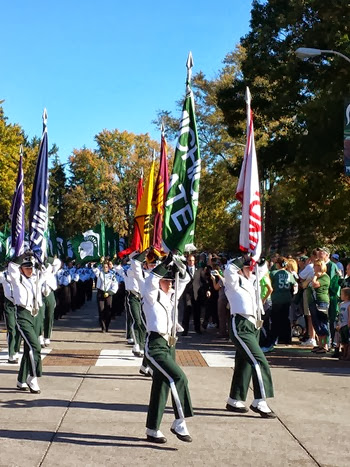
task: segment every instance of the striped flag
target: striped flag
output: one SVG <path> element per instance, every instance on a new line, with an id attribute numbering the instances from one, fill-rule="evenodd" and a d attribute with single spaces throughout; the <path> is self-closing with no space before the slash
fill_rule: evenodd
<path id="1" fill-rule="evenodd" d="M 194 241 L 195 225 L 198 205 L 201 162 L 196 124 L 193 92 L 191 88 L 191 76 L 193 64 L 192 55 L 190 51 L 187 62 L 187 69 L 186 96 L 184 101 L 177 143 L 175 153 L 172 173 L 169 184 L 169 188 L 165 205 L 163 232 L 163 247 L 165 251 L 176 251 L 181 254 L 185 251 L 191 251 L 195 250 Z"/>
<path id="2" fill-rule="evenodd" d="M 29 233 L 30 237 L 29 244 L 35 255 L 38 260 L 43 263 L 46 256 L 46 250 L 48 223 L 48 191 L 49 187 L 48 170 L 48 149 L 47 126 L 47 112 L 44 108 L 43 119 L 43 130 L 36 168 L 35 176 L 33 185 L 29 218 Z"/>
<path id="3" fill-rule="evenodd" d="M 13 197 L 10 214 L 11 222 L 11 238 L 12 254 L 16 257 L 20 256 L 24 251 L 25 223 L 25 207 L 24 203 L 23 166 L 23 147 L 21 144 L 20 151 L 20 155 L 18 172 L 15 191 Z"/>
<path id="4" fill-rule="evenodd" d="M 161 138 L 160 161 L 159 170 L 154 189 L 153 205 L 155 209 L 153 240 L 153 247 L 159 252 L 161 251 L 162 243 L 162 236 L 163 224 L 165 201 L 166 195 L 167 195 L 169 178 L 168 174 L 167 147 L 164 130 L 164 126 L 162 124 L 161 133 Z"/>
<path id="5" fill-rule="evenodd" d="M 240 175 L 236 192 L 236 197 L 242 204 L 242 216 L 240 228 L 240 236 L 239 241 L 240 249 L 244 252 L 250 253 L 254 264 L 258 261 L 261 255 L 262 243 L 262 225 L 260 195 L 258 169 L 254 137 L 253 118 L 251 107 L 251 96 L 248 86 L 246 92 L 247 116 L 247 141 Z"/>

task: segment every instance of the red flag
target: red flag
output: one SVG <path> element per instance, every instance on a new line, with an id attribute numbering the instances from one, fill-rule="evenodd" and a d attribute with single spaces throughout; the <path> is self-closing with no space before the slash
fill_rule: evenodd
<path id="1" fill-rule="evenodd" d="M 152 244 L 157 251 L 161 252 L 162 237 L 164 210 L 169 181 L 167 155 L 167 145 L 164 131 L 164 127 L 162 124 L 161 135 L 160 164 L 154 190 L 154 195 L 152 203 L 155 209 L 153 240 Z"/>
<path id="2" fill-rule="evenodd" d="M 134 223 L 134 229 L 132 242 L 128 248 L 122 251 L 118 252 L 118 257 L 121 258 L 130 254 L 134 251 L 138 250 L 140 246 L 141 240 L 140 232 L 137 226 L 137 224 L 135 220 Z M 142 197 L 143 191 L 143 171 L 138 182 L 137 191 L 136 203 L 136 207 L 135 211 L 136 211 Z"/>
<path id="3" fill-rule="evenodd" d="M 239 241 L 241 250 L 250 254 L 254 263 L 259 260 L 261 254 L 262 244 L 262 225 L 260 195 L 259 181 L 256 152 L 255 147 L 253 121 L 253 117 L 250 104 L 252 100 L 248 86 L 246 92 L 247 114 L 247 140 L 243 162 L 236 192 L 236 197 L 242 204 L 242 216 L 240 228 L 240 236 Z"/>

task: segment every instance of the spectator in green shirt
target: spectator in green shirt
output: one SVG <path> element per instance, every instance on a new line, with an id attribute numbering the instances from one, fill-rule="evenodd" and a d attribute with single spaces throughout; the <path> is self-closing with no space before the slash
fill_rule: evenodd
<path id="1" fill-rule="evenodd" d="M 291 344 L 291 324 L 289 318 L 289 310 L 293 295 L 294 286 L 296 285 L 296 281 L 292 274 L 286 270 L 287 264 L 287 259 L 283 257 L 279 257 L 276 262 L 276 270 L 270 272 L 271 283 L 273 290 L 271 297 L 272 303 L 271 319 L 272 323 L 272 330 L 273 345 L 278 338 L 278 343 Z"/>
<path id="2" fill-rule="evenodd" d="M 327 265 L 322 259 L 316 259 L 314 263 L 314 272 L 315 274 L 313 278 L 310 282 L 307 290 L 309 307 L 311 314 L 313 326 L 318 337 L 318 346 L 312 351 L 323 354 L 328 351 L 328 344 L 330 332 L 329 331 L 329 319 L 328 315 L 330 299 L 329 292 L 330 282 L 330 278 L 327 272 Z"/>

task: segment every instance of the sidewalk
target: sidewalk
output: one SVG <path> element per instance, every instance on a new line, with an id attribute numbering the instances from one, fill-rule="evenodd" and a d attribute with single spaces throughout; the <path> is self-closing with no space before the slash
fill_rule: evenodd
<path id="1" fill-rule="evenodd" d="M 145 422 L 151 382 L 138 373 L 138 364 L 131 355 L 131 347 L 124 344 L 124 317 L 117 317 L 107 335 L 98 331 L 95 302 L 90 302 L 81 309 L 56 322 L 51 351 L 43 361 L 43 376 L 40 381 L 42 393 L 38 395 L 16 391 L 15 386 L 18 366 L 0 365 L 0 466 L 128 466 L 132 465 L 227 466 L 348 466 L 350 457 L 350 417 L 349 388 L 350 364 L 310 354 L 308 350 L 296 348 L 279 348 L 269 355 L 276 395 L 270 404 L 279 417 L 275 420 L 264 420 L 252 412 L 242 415 L 226 412 L 225 407 L 232 375 L 232 346 L 225 341 L 215 338 L 213 329 L 200 336 L 193 334 L 179 340 L 178 346 L 180 358 L 189 381 L 195 416 L 187 422 L 194 443 L 187 444 L 180 441 L 169 431 L 173 416 L 170 406 L 165 413 L 161 429 L 168 439 L 166 445 L 153 445 L 145 440 Z M 211 351 L 220 351 L 231 360 L 214 360 L 210 367 L 202 356 Z M 0 349 L 6 347 L 5 334 L 0 332 Z M 121 351 L 120 360 L 114 360 L 113 354 Z M 101 360 L 101 349 L 110 355 Z M 250 391 L 247 403 L 254 397 Z"/>

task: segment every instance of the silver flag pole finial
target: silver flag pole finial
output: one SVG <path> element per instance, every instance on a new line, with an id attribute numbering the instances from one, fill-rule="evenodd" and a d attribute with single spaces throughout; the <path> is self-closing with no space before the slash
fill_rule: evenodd
<path id="1" fill-rule="evenodd" d="M 192 76 L 192 68 L 194 64 L 193 61 L 192 52 L 190 51 L 188 56 L 186 64 L 187 70 L 187 83 L 190 84 Z"/>

